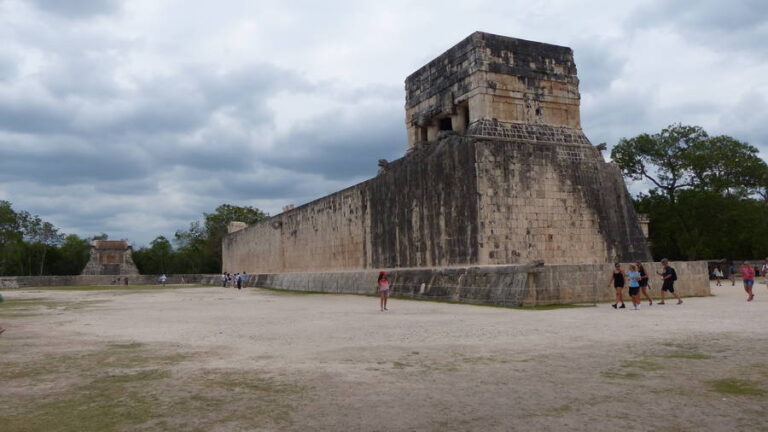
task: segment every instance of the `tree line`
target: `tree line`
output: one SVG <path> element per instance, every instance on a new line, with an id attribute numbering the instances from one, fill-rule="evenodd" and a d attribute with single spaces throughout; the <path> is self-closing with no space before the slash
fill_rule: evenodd
<path id="1" fill-rule="evenodd" d="M 89 237 L 81 237 L 75 234 L 64 234 L 51 223 L 26 211 L 15 211 L 9 201 L 0 201 L 0 276 L 78 275 L 82 271 L 89 259 L 92 240 L 107 240 L 109 235 L 103 233 Z M 267 214 L 254 207 L 222 204 L 211 213 L 204 213 L 202 221 L 191 222 L 188 229 L 176 231 L 171 241 L 164 236 L 157 236 L 149 245 L 133 250 L 133 260 L 142 274 L 163 274 L 216 273 L 221 272 L 221 242 L 230 221 L 241 221 L 251 224 L 266 218 Z"/>
<path id="2" fill-rule="evenodd" d="M 677 124 L 673 124 L 654 134 L 641 134 L 632 138 L 621 139 L 611 152 L 611 159 L 616 163 L 627 180 L 644 182 L 650 188 L 634 197 L 634 204 L 637 211 L 648 216 L 650 220 L 649 233 L 652 254 L 656 260 L 665 257 L 676 260 L 754 259 L 768 256 L 768 165 L 760 156 L 756 147 L 726 135 L 711 136 L 702 127 Z"/>

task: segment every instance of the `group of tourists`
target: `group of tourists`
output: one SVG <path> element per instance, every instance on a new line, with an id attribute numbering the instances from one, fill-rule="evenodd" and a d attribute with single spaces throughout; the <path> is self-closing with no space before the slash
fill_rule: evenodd
<path id="1" fill-rule="evenodd" d="M 615 263 L 611 281 L 615 290 L 615 302 L 611 305 L 615 309 L 626 309 L 623 296 L 623 289 L 629 287 L 629 294 L 633 306 L 632 310 L 639 310 L 641 302 L 640 297 L 641 293 L 648 301 L 649 307 L 654 304 L 652 299 L 648 292 L 650 288 L 650 283 L 649 276 L 642 263 L 638 262 L 629 265 L 628 273 L 624 271 L 620 263 Z M 662 267 L 662 271 L 656 274 L 662 278 L 661 299 L 657 304 L 664 305 L 667 292 L 676 297 L 678 306 L 684 302 L 676 291 L 675 293 L 674 283 L 677 279 L 677 275 L 675 269 L 670 266 L 667 258 L 661 261 Z"/>
<path id="2" fill-rule="evenodd" d="M 225 272 L 221 274 L 222 287 L 226 288 L 230 286 L 230 283 L 233 288 L 241 289 L 247 285 L 248 280 L 248 276 L 245 271 L 241 273 L 230 274 L 229 272 Z"/>

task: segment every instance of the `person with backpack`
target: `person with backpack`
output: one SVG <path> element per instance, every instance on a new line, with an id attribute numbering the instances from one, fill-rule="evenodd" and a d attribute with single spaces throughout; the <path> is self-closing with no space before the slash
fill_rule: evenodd
<path id="1" fill-rule="evenodd" d="M 661 276 L 663 280 L 661 292 L 661 301 L 656 304 L 661 305 L 665 305 L 665 292 L 671 293 L 674 297 L 678 299 L 677 305 L 683 304 L 682 298 L 675 292 L 674 287 L 674 283 L 677 279 L 676 270 L 670 266 L 668 261 L 666 258 L 661 261 L 663 268 L 663 272 L 657 272 L 657 274 Z"/>

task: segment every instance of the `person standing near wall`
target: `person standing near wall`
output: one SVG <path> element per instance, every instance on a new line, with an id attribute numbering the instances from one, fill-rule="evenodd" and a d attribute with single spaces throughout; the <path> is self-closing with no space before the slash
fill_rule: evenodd
<path id="1" fill-rule="evenodd" d="M 241 275 L 242 284 L 242 288 L 246 288 L 247 287 L 248 277 L 247 273 L 244 271 Z"/>
<path id="2" fill-rule="evenodd" d="M 677 279 L 676 270 L 670 266 L 668 261 L 666 258 L 661 261 L 663 268 L 663 272 L 656 272 L 662 277 L 663 281 L 661 292 L 661 301 L 657 304 L 661 305 L 665 305 L 665 292 L 671 293 L 674 297 L 678 299 L 677 305 L 683 304 L 683 301 L 679 295 L 675 292 L 674 287 L 674 283 Z"/>
<path id="3" fill-rule="evenodd" d="M 390 286 L 387 276 L 385 272 L 380 272 L 378 277 L 377 286 L 377 290 L 380 296 L 380 311 L 388 311 L 387 306 L 387 302 L 388 294 Z"/>
<path id="4" fill-rule="evenodd" d="M 723 273 L 720 269 L 718 265 L 714 270 L 714 274 L 716 282 L 716 286 L 721 286 L 721 279 L 723 279 Z"/>
<path id="5" fill-rule="evenodd" d="M 609 285 L 612 281 L 615 292 L 615 302 L 612 306 L 614 309 L 626 307 L 623 301 L 623 294 L 622 292 L 626 283 L 625 280 L 626 279 L 620 263 L 615 263 L 614 271 L 609 282 Z M 622 305 L 618 306 L 619 302 Z"/>
<path id="6" fill-rule="evenodd" d="M 745 292 L 748 294 L 747 301 L 752 301 L 754 298 L 753 290 L 755 273 L 754 269 L 751 267 L 747 261 L 744 261 L 740 270 Z"/>
<path id="7" fill-rule="evenodd" d="M 765 258 L 764 262 L 761 268 L 761 272 L 765 284 L 768 285 L 768 257 L 766 258 Z"/>
<path id="8" fill-rule="evenodd" d="M 639 296 L 641 275 L 637 268 L 636 264 L 629 264 L 629 271 L 627 275 L 629 281 L 629 294 L 632 300 L 633 310 L 639 310 L 640 302 Z"/>
<path id="9" fill-rule="evenodd" d="M 647 273 L 642 263 L 638 262 L 636 264 L 638 271 L 640 274 L 641 278 L 639 282 L 640 290 L 643 296 L 648 299 L 649 303 L 649 307 L 653 305 L 653 301 L 648 292 L 649 286 L 649 278 Z"/>
<path id="10" fill-rule="evenodd" d="M 732 264 L 730 264 L 728 270 L 729 274 L 728 275 L 729 279 L 732 283 L 732 286 L 735 286 L 735 266 Z"/>
<path id="11" fill-rule="evenodd" d="M 166 285 L 167 277 L 165 274 L 162 274 L 159 278 L 159 282 L 164 286 Z"/>

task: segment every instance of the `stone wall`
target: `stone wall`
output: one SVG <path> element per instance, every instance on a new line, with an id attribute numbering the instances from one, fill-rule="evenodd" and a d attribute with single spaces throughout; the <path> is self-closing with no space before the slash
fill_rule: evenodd
<path id="1" fill-rule="evenodd" d="M 392 270 L 388 275 L 392 285 L 392 295 L 401 297 L 513 306 L 607 302 L 613 300 L 612 276 L 613 264 L 601 264 L 526 266 L 489 266 Z M 250 276 L 249 285 L 277 289 L 346 294 L 361 294 L 376 295 L 377 271 L 356 271 L 349 272 L 258 274 Z M 711 296 L 706 261 L 670 263 L 679 274 L 675 289 L 683 296 Z M 659 297 L 661 282 L 654 272 L 661 269 L 660 263 L 646 262 L 644 266 L 651 275 L 650 292 L 653 297 Z M 629 297 L 625 290 L 627 302 Z"/>
<path id="2" fill-rule="evenodd" d="M 611 278 L 613 264 L 598 264 L 530 266 L 526 265 L 457 267 L 391 270 L 389 274 L 393 296 L 423 299 L 512 306 L 522 306 L 603 302 L 612 301 L 614 292 Z M 378 272 L 373 270 L 366 271 L 250 274 L 248 286 L 309 292 L 375 295 Z M 111 276 L 30 276 L 26 277 L 0 277 L 0 289 L 54 286 L 80 286 L 111 285 Z M 678 274 L 676 289 L 682 296 L 711 296 L 706 261 L 671 262 Z M 218 274 L 169 275 L 167 284 L 189 283 L 220 286 L 221 280 Z M 661 269 L 660 263 L 645 262 L 645 266 L 651 277 L 651 295 L 657 297 L 660 293 L 660 279 L 653 273 Z M 157 275 L 144 275 L 129 278 L 130 285 L 157 285 Z"/>
<path id="3" fill-rule="evenodd" d="M 594 147 L 582 144 L 586 139 L 581 132 L 569 129 L 558 134 L 529 125 L 525 139 L 483 138 L 446 134 L 434 142 L 418 146 L 404 157 L 392 162 L 375 178 L 229 234 L 223 240 L 224 272 L 273 273 L 389 268 L 526 263 L 542 259 L 547 264 L 605 263 L 620 260 L 649 260 L 650 254 L 619 171 L 605 162 Z M 565 132 L 579 144 L 561 142 Z"/>
<path id="4" fill-rule="evenodd" d="M 106 286 L 117 284 L 116 279 L 118 276 L 114 275 L 74 275 L 70 276 L 16 276 L 0 277 L 0 289 L 10 289 L 32 287 L 80 286 Z M 185 274 L 183 275 L 173 275 L 167 276 L 166 284 L 197 284 L 216 285 L 220 283 L 220 275 L 194 274 Z M 154 285 L 159 284 L 158 279 L 159 275 L 127 275 L 129 285 Z M 123 286 L 126 276 L 119 276 L 121 280 L 119 284 Z"/>
<path id="5" fill-rule="evenodd" d="M 533 141 L 526 139 L 475 141 L 479 205 L 480 245 L 479 264 L 507 264 L 541 260 L 549 264 L 571 263 L 575 264 L 646 260 L 650 258 L 645 239 L 620 174 L 614 165 L 604 162 L 598 150 L 591 146 L 564 142 L 558 137 L 544 135 Z M 580 132 L 567 129 L 570 134 Z M 587 140 L 583 136 L 574 141 Z"/>
<path id="6" fill-rule="evenodd" d="M 572 50 L 566 47 L 479 32 L 475 32 L 406 78 L 406 125 L 410 149 L 419 141 L 433 141 L 441 127 L 440 120 L 450 119 L 452 131 L 464 133 L 468 124 L 484 119 L 493 119 L 524 124 L 540 124 L 580 128 L 578 78 Z"/>

